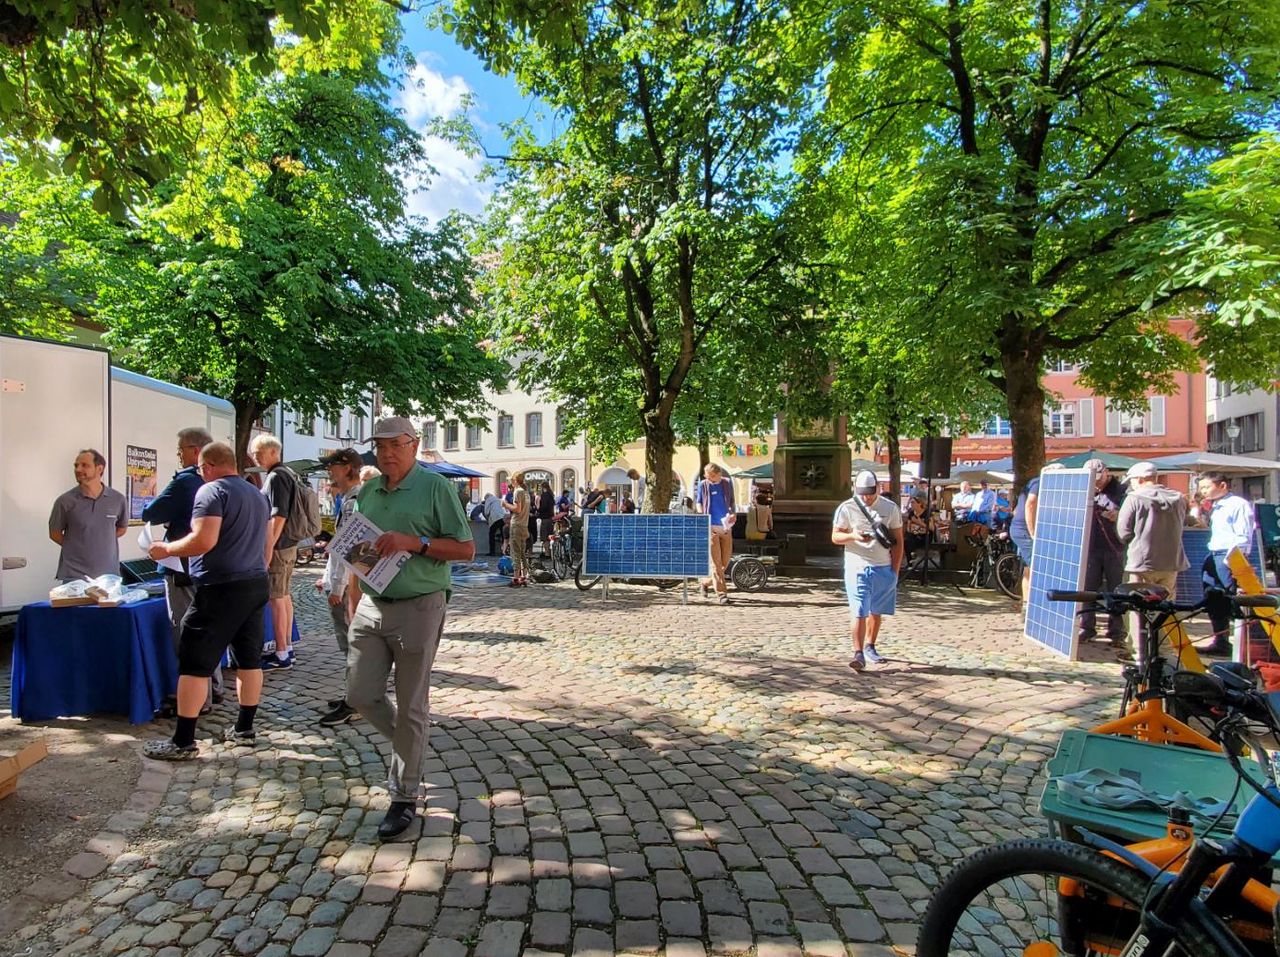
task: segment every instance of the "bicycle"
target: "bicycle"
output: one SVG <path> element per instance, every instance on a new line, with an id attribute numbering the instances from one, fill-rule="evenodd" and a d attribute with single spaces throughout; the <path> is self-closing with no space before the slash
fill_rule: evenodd
<path id="1" fill-rule="evenodd" d="M 1019 597 L 1021 581 L 1021 565 L 1017 565 L 1016 593 L 1011 593 L 1008 588 L 1013 587 L 1013 582 L 1003 583 L 999 575 L 1000 560 L 1011 554 L 1016 558 L 1013 544 L 1006 532 L 1001 531 L 985 534 L 975 534 L 971 531 L 965 533 L 966 541 L 977 551 L 969 573 L 968 588 L 985 588 L 993 585 L 1009 597 L 1016 599 Z"/>
<path id="2" fill-rule="evenodd" d="M 549 548 L 552 572 L 559 581 L 569 577 L 570 573 L 575 571 L 582 558 L 580 545 L 581 541 L 581 519 L 572 519 L 568 521 L 557 521 L 549 538 Z"/>
<path id="3" fill-rule="evenodd" d="M 1219 663 L 1210 672 L 1176 671 L 1163 693 L 1184 702 L 1195 713 L 1213 720 L 1217 736 L 1231 744 L 1223 753 L 1239 780 L 1257 792 L 1239 817 L 1230 839 L 1223 843 L 1192 837 L 1190 827 L 1170 815 L 1169 840 L 1128 847 L 1083 828 L 1074 829 L 1081 843 L 1052 840 L 1018 840 L 984 849 L 953 870 L 932 897 L 923 919 L 917 944 L 917 957 L 1008 954 L 1036 957 L 1111 955 L 1126 957 L 1247 957 L 1280 952 L 1280 936 L 1275 915 L 1280 899 L 1264 879 L 1271 858 L 1280 848 L 1280 761 L 1273 761 L 1267 749 L 1280 733 L 1280 714 L 1256 687 L 1252 676 L 1232 663 Z M 1260 784 L 1244 772 L 1236 752 L 1246 745 L 1254 750 L 1266 784 Z M 1278 604 L 1272 596 L 1238 596 L 1231 601 L 1238 613 Z M 1050 593 L 1059 600 L 1098 600 L 1092 593 Z"/>

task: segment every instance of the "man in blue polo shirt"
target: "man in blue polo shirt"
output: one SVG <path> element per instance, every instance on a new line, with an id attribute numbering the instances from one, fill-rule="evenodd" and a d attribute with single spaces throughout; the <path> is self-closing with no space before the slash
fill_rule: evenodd
<path id="1" fill-rule="evenodd" d="M 197 492 L 204 483 L 197 466 L 200 450 L 214 440 L 205 428 L 191 427 L 177 433 L 177 452 L 182 467 L 163 490 L 142 510 L 141 517 L 145 523 L 166 526 L 164 541 L 176 542 L 190 533 L 192 510 Z M 166 601 L 174 646 L 176 651 L 181 621 L 193 599 L 195 587 L 189 575 L 189 560 L 182 560 L 183 571 L 165 569 L 164 577 Z M 210 708 L 216 698 L 220 700 L 223 692 L 221 667 L 214 670 L 204 709 Z"/>

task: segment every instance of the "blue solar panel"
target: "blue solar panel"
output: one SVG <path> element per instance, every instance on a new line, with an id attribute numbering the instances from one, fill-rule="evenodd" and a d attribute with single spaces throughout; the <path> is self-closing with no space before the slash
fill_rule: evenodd
<path id="1" fill-rule="evenodd" d="M 1070 659 L 1076 657 L 1076 603 L 1049 601 L 1046 593 L 1052 589 L 1080 591 L 1085 582 L 1085 561 L 1094 505 L 1093 478 L 1089 471 L 1081 469 L 1047 469 L 1041 473 L 1036 514 L 1031 578 L 1025 630 L 1028 638 Z"/>
<path id="2" fill-rule="evenodd" d="M 1208 541 L 1210 533 L 1208 529 L 1186 528 L 1183 533 L 1183 546 L 1189 562 L 1189 568 L 1179 573 L 1177 579 L 1177 598 L 1182 601 L 1196 601 L 1203 593 L 1201 570 L 1208 553 Z M 1249 557 L 1262 582 L 1266 583 L 1261 533 L 1255 535 L 1254 549 Z"/>
<path id="3" fill-rule="evenodd" d="M 710 576 L 710 520 L 708 515 L 607 514 L 587 514 L 584 533 L 584 574 L 592 576 L 680 578 L 705 577 Z"/>

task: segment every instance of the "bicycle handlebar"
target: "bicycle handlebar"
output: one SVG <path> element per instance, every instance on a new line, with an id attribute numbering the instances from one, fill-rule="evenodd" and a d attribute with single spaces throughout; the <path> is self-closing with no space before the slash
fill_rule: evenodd
<path id="1" fill-rule="evenodd" d="M 1052 601 L 1092 604 L 1111 604 L 1129 606 L 1136 610 L 1148 609 L 1160 611 L 1191 612 L 1203 610 L 1205 604 L 1203 600 L 1191 603 L 1177 603 L 1143 591 L 1111 592 L 1049 590 L 1046 597 Z M 1237 610 L 1248 610 L 1264 608 L 1275 609 L 1280 608 L 1280 596 L 1268 595 L 1244 595 L 1226 596 Z"/>

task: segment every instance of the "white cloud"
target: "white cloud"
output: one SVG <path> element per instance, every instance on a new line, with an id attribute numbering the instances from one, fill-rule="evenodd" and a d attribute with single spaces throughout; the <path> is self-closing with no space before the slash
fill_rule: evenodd
<path id="1" fill-rule="evenodd" d="M 407 123 L 419 131 L 427 160 L 436 171 L 434 177 L 410 176 L 407 183 L 409 191 L 407 210 L 411 215 L 423 216 L 434 223 L 454 210 L 477 214 L 481 212 L 489 195 L 489 188 L 478 181 L 484 163 L 482 157 L 469 155 L 453 143 L 424 131 L 433 120 L 450 118 L 462 114 L 472 91 L 465 79 L 458 75 L 446 76 L 425 62 L 432 55 L 420 54 L 418 62 L 404 78 L 404 88 L 396 99 Z"/>

